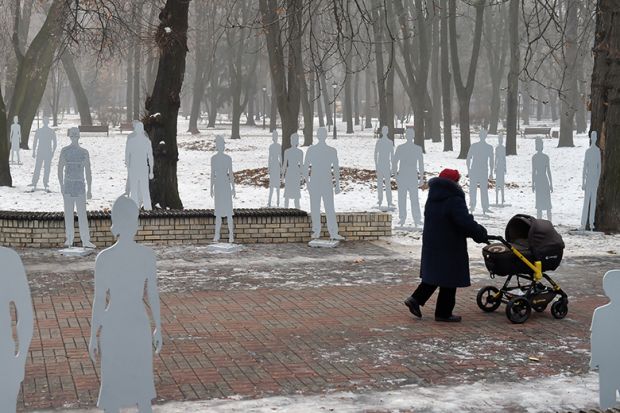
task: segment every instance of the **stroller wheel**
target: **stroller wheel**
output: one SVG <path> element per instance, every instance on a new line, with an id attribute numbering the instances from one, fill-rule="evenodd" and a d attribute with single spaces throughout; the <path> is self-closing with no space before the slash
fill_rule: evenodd
<path id="1" fill-rule="evenodd" d="M 496 287 L 492 286 L 486 286 L 479 290 L 477 297 L 477 303 L 480 309 L 485 312 L 492 312 L 498 309 L 501 304 L 501 299 L 502 295 Z"/>
<path id="2" fill-rule="evenodd" d="M 567 315 L 568 311 L 568 304 L 565 300 L 561 299 L 552 304 L 551 311 L 552 316 L 557 319 L 562 319 Z"/>
<path id="3" fill-rule="evenodd" d="M 506 314 L 508 318 L 512 323 L 519 324 L 524 323 L 529 317 L 531 313 L 531 306 L 528 300 L 522 297 L 516 297 L 509 301 L 506 308 Z"/>

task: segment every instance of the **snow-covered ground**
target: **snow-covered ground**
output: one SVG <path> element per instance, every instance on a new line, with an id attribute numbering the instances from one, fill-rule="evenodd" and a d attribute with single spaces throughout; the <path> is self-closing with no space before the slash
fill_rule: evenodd
<path id="1" fill-rule="evenodd" d="M 554 222 L 564 234 L 580 225 L 583 196 L 581 178 L 584 153 L 590 143 L 586 135 L 576 135 L 574 148 L 556 148 L 557 140 L 545 139 L 545 151 L 550 157 L 555 191 L 552 195 Z M 213 154 L 213 141 L 216 134 L 229 135 L 227 124 L 215 130 L 203 130 L 200 136 L 186 133 L 188 123 L 180 118 L 178 179 L 180 195 L 185 208 L 213 208 L 213 199 L 209 197 L 210 158 Z M 109 209 L 116 198 L 124 192 L 126 171 L 124 165 L 124 150 L 126 137 L 114 129 L 109 137 L 93 134 L 83 134 L 81 144 L 90 151 L 93 174 L 93 199 L 87 204 L 90 210 Z M 57 163 L 60 148 L 69 143 L 66 130 L 79 121 L 69 118 L 57 131 L 59 143 L 52 167 L 50 182 L 51 193 L 40 192 L 28 193 L 34 165 L 31 153 L 22 152 L 23 165 L 12 167 L 14 188 L 0 188 L 0 210 L 43 211 L 62 211 L 62 198 L 58 192 Z M 506 195 L 507 206 L 503 208 L 492 208 L 493 214 L 488 217 L 477 215 L 477 219 L 492 232 L 501 234 L 508 220 L 517 213 L 535 214 L 535 198 L 531 188 L 531 158 L 535 151 L 533 137 L 518 139 L 518 156 L 508 157 L 508 167 Z M 227 149 L 233 158 L 235 171 L 266 167 L 271 136 L 268 131 L 258 127 L 242 127 L 242 140 L 227 140 Z M 358 126 L 352 135 L 344 135 L 345 124 L 338 124 L 338 140 L 329 139 L 328 143 L 338 149 L 341 167 L 374 170 L 373 156 L 375 141 L 371 130 L 360 131 Z M 377 200 L 375 184 L 370 182 L 347 181 L 343 192 L 335 198 L 337 211 L 373 211 Z M 457 159 L 459 145 L 458 131 L 455 127 L 454 152 L 442 152 L 443 144 L 426 142 L 425 169 L 435 176 L 444 168 L 456 168 L 464 175 L 466 171 L 465 161 Z M 250 185 L 238 185 L 235 208 L 257 208 L 267 206 L 268 189 Z M 587 245 L 591 251 L 607 252 L 611 249 L 618 253 L 619 237 L 593 236 L 574 236 L 568 254 Z M 417 242 L 418 234 L 395 232 L 397 242 Z M 304 191 L 301 204 L 302 209 L 309 210 L 309 198 Z M 427 191 L 420 191 L 420 203 L 424 205 Z M 495 203 L 495 194 L 493 188 L 489 192 L 491 203 Z M 489 136 L 489 142 L 495 146 L 497 137 Z M 475 132 L 472 136 L 473 143 L 478 139 Z M 397 194 L 394 190 L 394 203 L 397 204 Z M 467 184 L 467 179 L 463 178 L 460 183 Z M 397 145 L 405 141 L 397 138 Z"/>

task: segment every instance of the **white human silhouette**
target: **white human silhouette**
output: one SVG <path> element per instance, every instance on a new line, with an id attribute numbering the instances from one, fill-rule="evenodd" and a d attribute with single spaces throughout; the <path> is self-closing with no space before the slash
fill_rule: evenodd
<path id="1" fill-rule="evenodd" d="M 16 411 L 17 400 L 21 384 L 24 378 L 25 366 L 34 329 L 33 310 L 30 291 L 25 271 L 19 255 L 12 249 L 0 247 L 0 261 L 3 267 L 1 272 L 0 279 L 2 286 L 0 290 L 0 364 L 2 370 L 0 374 L 0 411 L 8 413 Z M 16 318 L 16 341 L 14 340 L 11 311 L 11 303 L 14 307 Z M 16 353 L 16 344 L 19 345 Z"/>
<path id="2" fill-rule="evenodd" d="M 326 144 L 327 132 L 324 127 L 317 128 L 317 136 L 318 142 L 310 147 L 307 151 L 304 166 L 304 174 L 308 187 L 311 203 L 311 216 L 313 233 L 311 238 L 316 239 L 320 238 L 321 230 L 321 199 L 325 209 L 328 230 L 331 240 L 343 240 L 344 238 L 338 234 L 338 226 L 334 202 L 334 192 L 339 195 L 340 191 L 340 175 L 338 157 L 336 149 Z"/>
<path id="3" fill-rule="evenodd" d="M 35 132 L 33 146 L 33 156 L 36 160 L 35 164 L 35 168 L 31 185 L 33 187 L 32 191 L 35 192 L 39 179 L 42 167 L 44 170 L 43 182 L 45 190 L 49 191 L 49 179 L 51 168 L 51 163 L 57 147 L 57 138 L 54 130 L 49 127 L 49 117 L 43 117 L 43 126 Z"/>
<path id="4" fill-rule="evenodd" d="M 480 140 L 470 146 L 467 157 L 467 168 L 470 181 L 469 185 L 470 201 L 470 211 L 473 212 L 475 210 L 477 201 L 477 189 L 480 187 L 482 209 L 485 214 L 490 212 L 489 206 L 488 187 L 488 179 L 493 177 L 492 173 L 494 166 L 494 151 L 492 146 L 486 142 L 487 132 L 485 129 L 481 129 L 479 136 Z"/>
<path id="5" fill-rule="evenodd" d="M 162 346 L 162 335 L 160 315 L 160 303 L 157 282 L 156 258 L 153 250 L 134 241 L 139 225 L 139 210 L 135 202 L 126 196 L 122 196 L 115 201 L 112 210 L 112 224 L 111 231 L 118 240 L 113 246 L 104 250 L 97 256 L 95 264 L 95 287 L 93 304 L 89 353 L 94 363 L 98 354 L 101 358 L 101 385 L 97 406 L 107 413 L 119 413 L 121 408 L 138 406 L 140 413 L 152 413 L 151 402 L 156 396 L 153 369 L 153 345 L 159 354 Z M 145 283 L 147 301 L 155 328 L 151 331 L 151 322 L 144 301 Z"/>
<path id="6" fill-rule="evenodd" d="M 552 222 L 552 211 L 551 194 L 553 191 L 553 187 L 549 156 L 543 153 L 544 144 L 541 138 L 537 138 L 535 143 L 536 151 L 532 158 L 532 189 L 536 196 L 536 200 L 537 218 L 541 220 L 544 209 L 547 211 L 547 219 Z"/>
<path id="7" fill-rule="evenodd" d="M 598 133 L 592 130 L 590 138 L 591 145 L 586 151 L 583 170 L 582 188 L 585 192 L 581 224 L 581 229 L 585 230 L 589 223 L 590 230 L 594 230 L 595 221 L 596 203 L 601 172 L 601 152 L 597 145 Z"/>
<path id="8" fill-rule="evenodd" d="M 11 158 L 11 163 L 15 163 L 15 157 L 17 157 L 17 164 L 21 165 L 22 163 L 20 157 L 21 132 L 21 127 L 18 122 L 18 116 L 14 116 L 13 123 L 11 126 L 10 131 Z"/>
<path id="9" fill-rule="evenodd" d="M 139 207 L 142 203 L 145 210 L 152 210 L 149 186 L 149 180 L 154 178 L 153 172 L 154 162 L 152 146 L 150 139 L 146 136 L 142 122 L 136 121 L 134 124 L 134 136 L 127 141 L 125 156 L 125 161 L 128 169 L 129 185 L 129 192 L 131 197 Z"/>
<path id="10" fill-rule="evenodd" d="M 277 205 L 279 208 L 280 202 L 281 174 L 282 164 L 282 148 L 278 141 L 278 132 L 274 129 L 272 133 L 272 143 L 269 147 L 268 167 L 269 177 L 269 194 L 268 207 L 272 207 L 272 198 L 274 190 L 277 192 Z"/>
<path id="11" fill-rule="evenodd" d="M 392 163 L 394 155 L 394 143 L 389 139 L 388 134 L 389 130 L 387 126 L 383 126 L 381 132 L 381 136 L 378 140 L 375 146 L 374 157 L 377 179 L 378 202 L 378 206 L 381 207 L 383 200 L 383 193 L 385 190 L 386 196 L 387 206 L 391 208 L 393 205 L 392 200 L 391 181 Z"/>
<path id="12" fill-rule="evenodd" d="M 600 406 L 604 411 L 617 405 L 617 392 L 620 388 L 620 359 L 617 355 L 617 346 L 620 339 L 620 331 L 617 327 L 617 321 L 620 314 L 620 270 L 613 270 L 606 273 L 603 279 L 603 288 L 605 295 L 611 299 L 610 303 L 595 309 L 592 320 L 591 331 L 591 355 L 590 368 L 599 370 L 599 386 Z"/>
<path id="13" fill-rule="evenodd" d="M 225 147 L 225 142 L 223 136 L 219 135 L 216 138 L 216 147 L 217 153 L 211 157 L 211 180 L 210 195 L 214 198 L 215 206 L 215 215 L 216 219 L 214 241 L 219 243 L 222 223 L 222 217 L 226 217 L 229 233 L 229 243 L 234 243 L 233 205 L 232 199 L 235 195 L 235 191 L 234 174 L 232 164 L 232 158 L 228 155 L 224 153 Z"/>
<path id="14" fill-rule="evenodd" d="M 284 155 L 283 170 L 282 172 L 285 184 L 284 195 L 285 208 L 289 208 L 289 200 L 294 200 L 295 208 L 300 209 L 302 170 L 304 163 L 303 159 L 304 155 L 302 150 L 298 148 L 299 142 L 299 135 L 295 133 L 291 135 L 291 147 L 285 150 Z"/>
<path id="15" fill-rule="evenodd" d="M 422 222 L 419 201 L 418 190 L 424 181 L 424 165 L 423 152 L 422 148 L 414 143 L 415 133 L 413 129 L 408 128 L 406 132 L 406 142 L 397 147 L 393 160 L 393 173 L 396 178 L 398 190 L 399 225 L 404 226 L 407 215 L 407 195 L 409 195 L 414 223 L 416 227 L 422 226 Z"/>
<path id="16" fill-rule="evenodd" d="M 74 209 L 77 211 L 80 235 L 83 246 L 87 248 L 95 248 L 95 245 L 90 242 L 90 238 L 88 222 L 86 210 L 86 200 L 92 198 L 92 178 L 90 160 L 88 151 L 79 145 L 80 133 L 78 128 L 70 128 L 69 135 L 72 144 L 62 148 L 59 159 L 58 168 L 58 177 L 60 186 L 64 201 L 64 213 L 66 236 L 66 241 L 65 246 L 72 247 L 74 242 Z"/>
<path id="17" fill-rule="evenodd" d="M 504 137 L 502 132 L 498 136 L 498 145 L 495 150 L 495 168 L 496 185 L 495 189 L 496 195 L 496 205 L 500 205 L 499 202 L 499 196 L 501 192 L 501 205 L 505 205 L 505 176 L 507 172 L 506 153 L 506 148 L 504 145 Z"/>
<path id="18" fill-rule="evenodd" d="M 132 121 L 132 123 L 133 131 L 127 135 L 126 144 L 126 149 L 131 139 L 136 136 L 136 125 L 139 121 L 137 120 Z M 131 195 L 130 186 L 130 172 L 128 167 L 127 172 L 126 187 L 125 191 L 125 195 L 129 196 Z M 138 205 L 140 204 L 139 202 Z"/>

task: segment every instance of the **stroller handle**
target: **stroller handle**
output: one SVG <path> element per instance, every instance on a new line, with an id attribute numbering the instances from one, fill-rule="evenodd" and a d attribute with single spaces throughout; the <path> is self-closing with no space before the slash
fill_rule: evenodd
<path id="1" fill-rule="evenodd" d="M 487 237 L 489 241 L 497 241 L 503 244 L 508 247 L 511 247 L 509 243 L 501 236 L 492 236 L 490 235 Z"/>

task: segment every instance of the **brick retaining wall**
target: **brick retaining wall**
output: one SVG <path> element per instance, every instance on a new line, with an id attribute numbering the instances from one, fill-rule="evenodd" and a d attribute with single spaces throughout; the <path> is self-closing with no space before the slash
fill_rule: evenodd
<path id="1" fill-rule="evenodd" d="M 282 243 L 309 242 L 311 233 L 311 224 L 309 215 L 303 211 L 287 209 L 235 209 L 235 238 L 238 243 Z M 142 211 L 140 217 L 140 227 L 136 240 L 143 243 L 164 245 L 187 244 L 207 244 L 213 241 L 215 218 L 212 210 L 186 210 L 184 211 Z M 65 240 L 64 217 L 62 213 L 42 213 L 1 211 L 0 216 L 0 245 L 15 248 L 60 248 Z M 351 241 L 361 241 L 374 240 L 391 235 L 391 215 L 385 213 L 364 212 L 338 214 L 339 233 Z M 115 242 L 110 230 L 111 220 L 109 212 L 89 212 L 89 220 L 91 239 L 98 247 L 107 247 Z M 228 237 L 227 224 L 223 221 L 221 239 L 226 241 Z M 79 244 L 78 224 L 75 220 L 76 240 Z M 326 217 L 322 216 L 324 230 Z M 325 230 L 322 236 L 327 238 L 328 234 Z"/>

